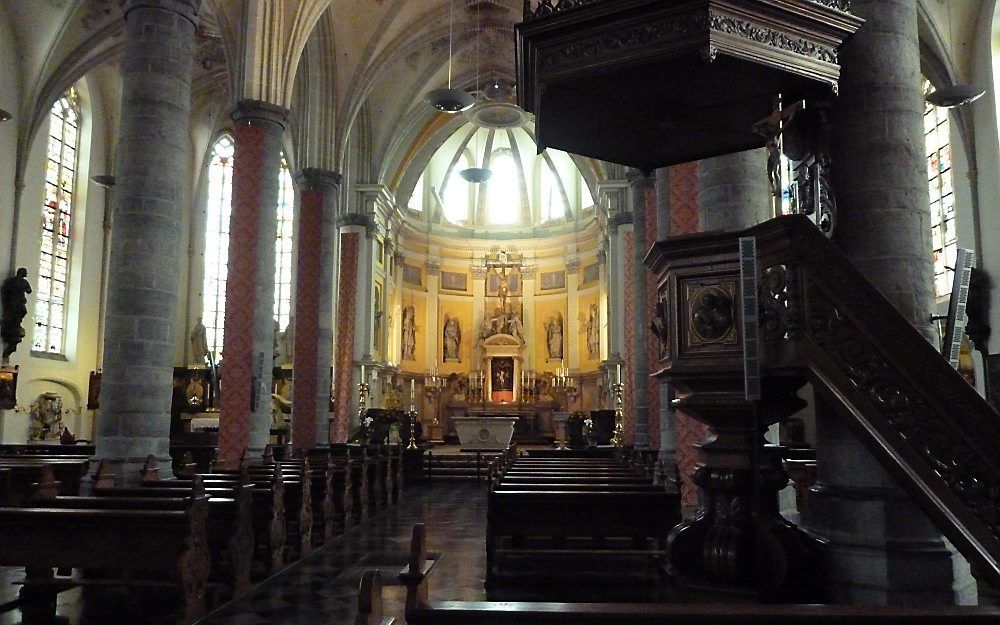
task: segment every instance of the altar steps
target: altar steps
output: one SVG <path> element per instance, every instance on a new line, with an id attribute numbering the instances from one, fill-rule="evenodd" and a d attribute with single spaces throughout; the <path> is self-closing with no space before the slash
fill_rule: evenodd
<path id="1" fill-rule="evenodd" d="M 432 450 L 424 454 L 422 465 L 422 472 L 425 479 L 435 480 L 440 479 L 483 480 L 487 479 L 489 465 L 500 452 L 494 451 L 482 451 L 464 450 L 458 453 L 436 453 Z"/>

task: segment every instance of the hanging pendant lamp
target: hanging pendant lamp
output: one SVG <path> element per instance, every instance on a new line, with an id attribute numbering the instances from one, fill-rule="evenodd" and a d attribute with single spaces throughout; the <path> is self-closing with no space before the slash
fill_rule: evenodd
<path id="1" fill-rule="evenodd" d="M 975 85 L 969 84 L 953 84 L 936 89 L 932 92 L 925 95 L 925 100 L 933 106 L 944 108 L 951 108 L 963 106 L 976 100 L 985 94 L 985 90 Z M 947 11 L 949 36 L 951 45 L 955 47 L 955 40 L 952 26 L 951 5 L 947 4 Z"/>
<path id="2" fill-rule="evenodd" d="M 451 114 L 467 110 L 475 103 L 475 98 L 466 91 L 452 88 L 452 63 L 453 41 L 453 0 L 449 0 L 449 45 L 448 68 L 448 88 L 433 89 L 425 94 L 424 101 L 440 111 Z"/>

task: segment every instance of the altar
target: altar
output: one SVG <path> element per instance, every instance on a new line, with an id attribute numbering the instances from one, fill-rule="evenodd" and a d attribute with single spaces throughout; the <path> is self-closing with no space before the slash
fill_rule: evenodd
<path id="1" fill-rule="evenodd" d="M 517 417 L 489 416 L 465 416 L 452 418 L 461 447 L 465 449 L 488 450 L 504 450 L 509 446 L 512 439 L 517 421 Z"/>
<path id="2" fill-rule="evenodd" d="M 514 419 L 514 440 L 523 443 L 533 443 L 555 438 L 555 430 L 552 418 L 553 413 L 561 408 L 556 402 L 540 400 L 535 402 L 513 403 L 477 403 L 454 401 L 445 405 L 441 416 L 446 433 L 452 430 L 457 431 L 456 419 L 464 417 L 508 418 Z"/>

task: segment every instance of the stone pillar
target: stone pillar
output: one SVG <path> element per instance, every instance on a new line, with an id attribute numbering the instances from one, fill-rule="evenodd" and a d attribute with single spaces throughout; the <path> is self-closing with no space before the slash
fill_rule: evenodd
<path id="1" fill-rule="evenodd" d="M 859 268 L 916 327 L 931 336 L 929 317 L 933 303 L 928 198 L 923 134 L 916 4 L 905 0 L 855 0 L 851 10 L 867 22 L 842 50 L 842 69 L 832 145 L 832 173 L 838 208 L 833 238 Z M 864 448 L 839 416 L 817 405 L 818 478 L 811 501 L 811 530 L 828 539 L 831 576 L 828 587 L 832 601 L 856 603 L 951 603 L 951 558 L 935 528 Z"/>
<path id="2" fill-rule="evenodd" d="M 294 377 L 292 415 L 292 445 L 297 452 L 329 441 L 330 368 L 332 363 L 332 337 L 333 242 L 336 235 L 336 206 L 341 178 L 338 173 L 316 169 L 305 169 L 295 176 L 300 190 L 299 229 L 296 264 L 296 288 L 293 366 Z"/>
<path id="3" fill-rule="evenodd" d="M 338 288 L 335 341 L 335 413 L 330 436 L 332 442 L 346 442 L 353 420 L 352 410 L 356 410 L 358 395 L 354 374 L 354 359 L 356 327 L 358 320 L 356 311 L 358 294 L 358 275 L 359 257 L 365 241 L 365 227 L 352 224 L 346 220 L 341 224 L 339 233 Z"/>
<path id="4" fill-rule="evenodd" d="M 653 180 L 635 169 L 629 169 L 628 177 L 633 220 L 632 224 L 631 269 L 630 292 L 625 295 L 633 303 L 628 332 L 629 337 L 630 389 L 634 402 L 634 443 L 636 448 L 649 448 L 649 396 L 650 386 L 647 347 L 651 341 L 649 334 L 649 309 L 652 303 L 647 300 L 647 267 L 642 263 L 652 241 L 652 235 L 646 231 L 655 227 L 653 223 L 647 224 L 646 205 L 647 191 L 652 188 Z"/>
<path id="5" fill-rule="evenodd" d="M 676 479 L 677 449 L 677 418 L 671 403 L 674 395 L 668 383 L 662 381 L 654 388 L 659 397 L 659 457 L 670 480 Z M 659 168 L 655 173 L 656 205 L 656 241 L 668 238 L 671 234 L 671 198 L 669 168 Z M 655 276 L 649 275 L 653 282 L 655 290 Z"/>
<path id="6" fill-rule="evenodd" d="M 757 149 L 701 160 L 698 164 L 698 202 L 700 214 L 701 231 L 726 230 L 730 231 L 745 229 L 771 218 L 771 192 L 767 175 L 767 158 L 765 149 Z"/>
<path id="7" fill-rule="evenodd" d="M 219 458 L 229 466 L 238 462 L 245 450 L 251 456 L 262 451 L 268 440 L 271 421 L 271 390 L 274 344 L 273 292 L 275 267 L 276 209 L 278 197 L 281 142 L 288 110 L 265 102 L 245 100 L 238 103 L 232 113 L 235 146 L 222 375 L 223 379 L 220 407 Z"/>
<path id="8" fill-rule="evenodd" d="M 163 462 L 169 462 L 171 389 L 176 330 L 174 323 L 178 304 L 184 188 L 189 184 L 189 132 L 191 67 L 198 0 L 128 0 L 122 4 L 126 20 L 122 69 L 122 99 L 116 173 L 117 182 L 111 244 L 102 383 L 96 445 L 100 456 L 125 462 L 120 474 L 128 477 L 150 452 Z"/>

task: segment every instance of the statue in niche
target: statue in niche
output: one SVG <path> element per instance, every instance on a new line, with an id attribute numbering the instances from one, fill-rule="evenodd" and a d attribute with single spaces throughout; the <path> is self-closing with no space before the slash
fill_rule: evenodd
<path id="1" fill-rule="evenodd" d="M 562 315 L 558 313 L 550 318 L 546 324 L 546 331 L 548 354 L 549 360 L 561 360 L 563 357 L 563 338 Z"/>
<path id="2" fill-rule="evenodd" d="M 598 304 L 594 303 L 589 306 L 587 324 L 586 328 L 587 334 L 588 359 L 598 359 L 600 347 L 600 330 L 599 309 Z"/>
<path id="3" fill-rule="evenodd" d="M 461 329 L 459 321 L 457 317 L 450 317 L 446 315 L 444 327 L 443 348 L 444 362 L 460 362 Z"/>
<path id="4" fill-rule="evenodd" d="M 198 317 L 189 337 L 192 350 L 192 362 L 197 366 L 201 366 L 205 365 L 206 359 L 208 357 L 209 351 L 207 340 L 206 328 L 202 321 L 202 317 Z"/>
<path id="5" fill-rule="evenodd" d="M 402 331 L 402 360 L 415 360 L 415 309 L 412 304 L 403 308 Z"/>
<path id="6" fill-rule="evenodd" d="M 0 336 L 5 344 L 2 354 L 2 364 L 7 366 L 11 354 L 16 350 L 17 346 L 23 339 L 25 335 L 25 331 L 21 324 L 23 319 L 27 313 L 27 302 L 26 295 L 32 292 L 30 285 L 26 279 L 27 269 L 22 267 L 17 269 L 15 275 L 7 278 L 0 287 L 0 300 L 2 300 L 2 320 L 0 320 Z"/>

